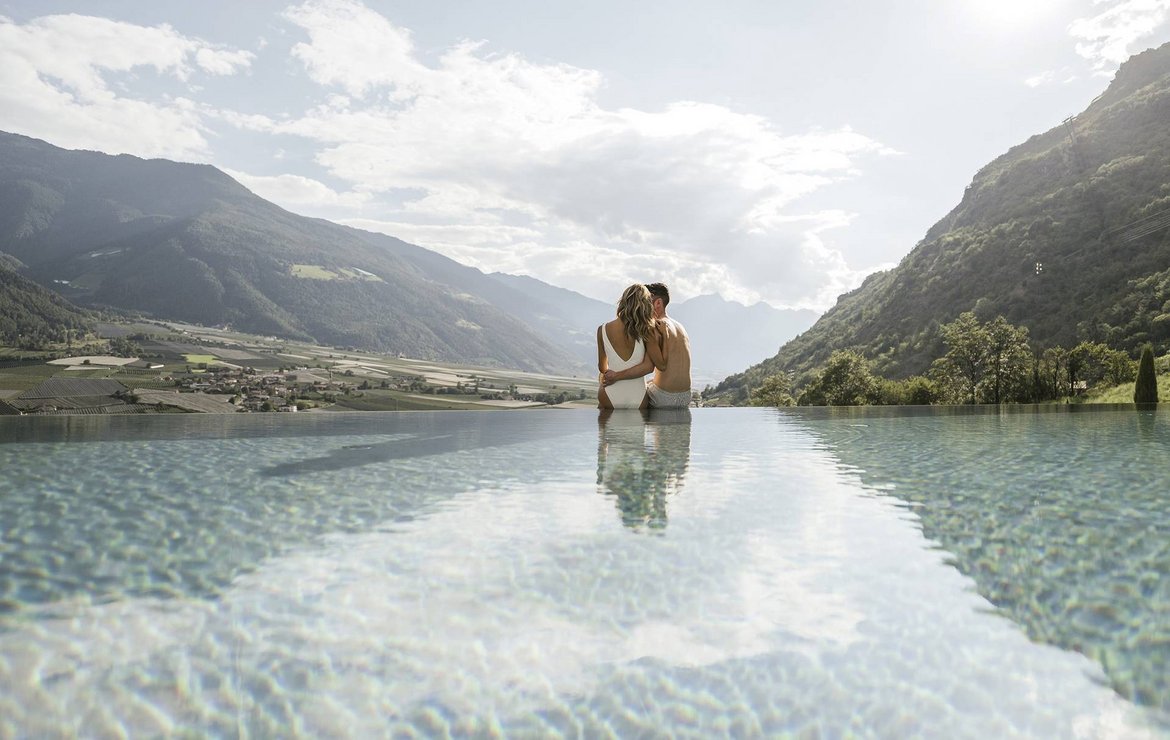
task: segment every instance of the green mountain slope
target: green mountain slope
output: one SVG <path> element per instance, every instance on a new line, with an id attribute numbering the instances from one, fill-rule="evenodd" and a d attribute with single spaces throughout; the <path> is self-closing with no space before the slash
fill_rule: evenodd
<path id="1" fill-rule="evenodd" d="M 871 275 L 859 288 L 845 295 L 806 332 L 784 345 L 776 356 L 724 381 L 720 390 L 729 391 L 783 370 L 797 375 L 821 365 L 835 349 L 855 349 L 873 361 L 876 372 L 895 378 L 921 373 L 944 351 L 938 327 L 971 310 L 984 320 L 1003 314 L 1009 322 L 1027 327 L 1036 347 L 1071 346 L 1081 340 L 1101 341 L 1131 351 L 1144 341 L 1153 341 L 1164 349 L 1170 335 L 1170 48 L 1169 44 L 1133 57 L 1121 67 L 1110 87 L 1080 114 L 1008 151 L 978 172 L 957 207 L 929 230 L 924 239 L 892 270 Z"/>
<path id="2" fill-rule="evenodd" d="M 19 346 L 33 346 L 41 342 L 65 341 L 65 330 L 74 330 L 84 333 L 93 330 L 93 319 L 51 291 L 21 276 L 17 271 L 22 263 L 9 255 L 0 252 L 0 343 Z"/>
<path id="3" fill-rule="evenodd" d="M 155 316 L 338 345 L 363 347 L 428 359 L 496 365 L 539 371 L 568 371 L 580 368 L 573 358 L 468 286 L 477 282 L 467 268 L 441 256 L 391 238 L 292 214 L 257 197 L 214 167 L 64 150 L 28 137 L 0 133 L 0 248 L 26 264 L 25 274 L 80 305 L 131 309 Z M 465 278 L 463 287 L 447 281 L 453 274 Z M 475 270 L 486 287 L 498 284 Z"/>

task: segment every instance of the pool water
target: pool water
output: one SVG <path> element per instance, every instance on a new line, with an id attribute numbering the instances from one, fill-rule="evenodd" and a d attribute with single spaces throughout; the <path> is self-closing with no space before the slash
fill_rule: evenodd
<path id="1" fill-rule="evenodd" d="M 0 419 L 0 737 L 208 735 L 225 736 L 734 736 L 1169 737 L 1170 700 L 1170 425 L 1165 414 L 1121 408 L 1076 413 L 1051 407 L 1048 411 L 698 409 L 672 412 L 541 411 Z"/>

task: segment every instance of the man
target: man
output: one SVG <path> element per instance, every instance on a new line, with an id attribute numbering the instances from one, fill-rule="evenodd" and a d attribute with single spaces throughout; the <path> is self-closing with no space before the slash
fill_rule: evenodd
<path id="1" fill-rule="evenodd" d="M 691 400 L 691 356 L 689 338 L 683 326 L 667 315 L 667 307 L 670 300 L 668 288 L 660 282 L 646 285 L 652 296 L 654 317 L 657 321 L 656 335 L 662 359 L 662 367 L 653 364 L 648 351 L 642 363 L 622 371 L 607 370 L 604 377 L 605 384 L 609 385 L 617 381 L 644 376 L 653 370 L 654 376 L 651 382 L 646 385 L 651 408 L 672 408 L 689 407 Z"/>

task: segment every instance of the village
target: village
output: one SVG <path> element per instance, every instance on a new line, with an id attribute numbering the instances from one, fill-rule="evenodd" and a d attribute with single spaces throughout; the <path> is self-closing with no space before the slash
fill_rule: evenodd
<path id="1" fill-rule="evenodd" d="M 211 329 L 186 327 L 164 337 L 137 334 L 134 341 L 110 341 L 110 348 L 127 349 L 118 355 L 60 355 L 0 370 L 0 416 L 60 416 L 64 414 L 202 413 L 341 411 L 396 411 L 446 409 L 508 409 L 556 405 L 593 405 L 583 379 L 532 375 L 487 368 L 468 368 L 399 357 L 358 354 L 342 349 L 259 341 L 256 337 L 226 337 Z"/>

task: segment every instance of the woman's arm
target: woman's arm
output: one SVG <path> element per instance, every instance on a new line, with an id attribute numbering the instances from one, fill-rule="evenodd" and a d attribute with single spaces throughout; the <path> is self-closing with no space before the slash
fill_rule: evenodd
<path id="1" fill-rule="evenodd" d="M 641 377 L 651 373 L 654 369 L 665 370 L 666 366 L 666 360 L 664 351 L 662 347 L 662 338 L 661 334 L 656 326 L 650 337 L 644 342 L 646 349 L 645 357 L 639 364 L 621 371 L 608 370 L 604 372 L 604 384 L 609 385 L 618 381 Z"/>
<path id="2" fill-rule="evenodd" d="M 604 325 L 600 325 L 597 331 L 598 367 L 599 374 L 605 374 L 608 368 L 608 360 L 604 348 L 602 336 L 601 332 L 604 331 Z"/>
<path id="3" fill-rule="evenodd" d="M 621 371 L 607 370 L 603 373 L 605 385 L 610 385 L 614 382 L 641 377 L 648 374 L 654 370 L 654 366 L 648 355 L 639 364 Z"/>
<path id="4" fill-rule="evenodd" d="M 603 409 L 613 409 L 612 404 L 605 391 L 605 374 L 608 369 L 608 360 L 604 348 L 602 333 L 604 330 L 604 324 L 598 327 L 597 334 L 598 362 L 599 379 L 598 398 L 598 408 Z"/>

